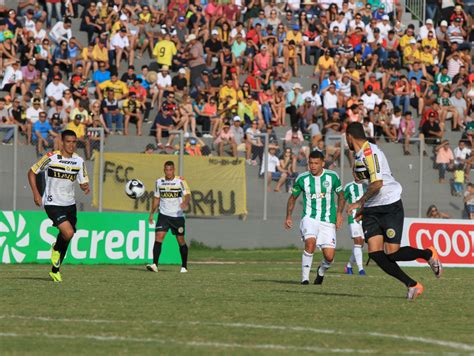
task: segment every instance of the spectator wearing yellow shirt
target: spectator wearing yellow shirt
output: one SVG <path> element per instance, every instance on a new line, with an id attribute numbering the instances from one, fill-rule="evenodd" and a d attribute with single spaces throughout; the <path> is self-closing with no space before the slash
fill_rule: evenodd
<path id="1" fill-rule="evenodd" d="M 123 81 L 119 80 L 116 72 L 113 72 L 110 79 L 103 82 L 99 84 L 97 92 L 100 100 L 103 100 L 104 94 L 108 89 L 112 89 L 114 93 L 114 98 L 117 100 L 124 100 L 128 96 L 129 90 L 127 86 Z"/>
<path id="2" fill-rule="evenodd" d="M 81 122 L 82 120 L 82 115 L 80 114 L 76 114 L 73 121 L 69 122 L 66 127 L 67 130 L 71 130 L 75 132 L 77 137 L 78 144 L 78 148 L 80 145 L 84 147 L 85 151 L 85 157 L 87 161 L 90 157 L 90 143 L 86 134 L 86 129 L 85 125 Z"/>
<path id="3" fill-rule="evenodd" d="M 433 31 L 429 31 L 427 37 L 422 40 L 422 47 L 429 46 L 433 49 L 438 49 L 438 42 L 435 36 Z"/>
<path id="4" fill-rule="evenodd" d="M 81 118 L 81 123 L 86 126 L 92 125 L 92 121 L 89 115 L 89 113 L 86 107 L 88 103 L 81 100 L 80 100 L 77 106 L 71 111 L 70 116 L 70 120 L 72 121 L 79 115 Z"/>
<path id="5" fill-rule="evenodd" d="M 411 71 L 412 67 L 412 66 L 415 61 L 415 60 L 420 59 L 420 52 L 417 46 L 417 43 L 415 39 L 411 39 L 408 46 L 403 50 L 403 57 L 404 65 L 408 66 Z"/>
<path id="6" fill-rule="evenodd" d="M 99 62 L 103 62 L 106 64 L 106 68 L 109 68 L 109 57 L 107 47 L 107 42 L 103 40 L 98 40 L 100 41 L 97 41 L 92 50 L 92 57 L 93 63 L 92 63 L 94 71 L 98 70 L 99 66 Z"/>
<path id="7" fill-rule="evenodd" d="M 318 75 L 319 73 L 319 85 L 325 77 L 327 72 L 332 71 L 336 73 L 338 72 L 334 59 L 330 56 L 329 50 L 325 50 L 324 55 L 320 57 L 314 70 L 314 76 Z"/>
<path id="8" fill-rule="evenodd" d="M 173 56 L 176 55 L 177 51 L 175 44 L 170 39 L 170 34 L 167 32 L 165 35 L 164 39 L 160 40 L 155 46 L 153 50 L 153 54 L 156 58 L 157 62 L 160 67 L 165 65 L 169 67 L 172 65 Z"/>
<path id="9" fill-rule="evenodd" d="M 422 64 L 428 72 L 432 73 L 433 71 L 432 70 L 435 63 L 434 62 L 434 58 L 431 47 L 428 45 L 424 46 L 423 45 L 423 49 L 419 54 L 419 59 Z"/>
<path id="10" fill-rule="evenodd" d="M 305 48 L 302 33 L 301 34 L 299 25 L 294 25 L 291 31 L 286 32 L 285 45 L 289 45 L 290 41 L 293 41 L 296 51 L 296 55 L 301 54 L 302 64 L 303 65 L 305 65 Z"/>
<path id="11" fill-rule="evenodd" d="M 263 127 L 264 123 L 263 117 L 259 108 L 257 101 L 250 95 L 244 100 L 238 103 L 238 116 L 244 120 L 246 128 L 251 126 L 252 122 L 257 122 L 258 127 Z"/>
<path id="12" fill-rule="evenodd" d="M 224 86 L 223 85 L 219 91 L 219 102 L 223 102 L 226 98 L 230 96 L 233 101 L 237 101 L 237 92 L 233 85 L 233 80 L 232 78 L 228 78 Z"/>
<path id="13" fill-rule="evenodd" d="M 399 44 L 402 50 L 403 51 L 410 43 L 410 41 L 415 40 L 416 42 L 416 39 L 414 35 L 414 28 L 412 24 L 410 24 L 405 32 L 405 33 L 400 39 L 400 40 Z"/>

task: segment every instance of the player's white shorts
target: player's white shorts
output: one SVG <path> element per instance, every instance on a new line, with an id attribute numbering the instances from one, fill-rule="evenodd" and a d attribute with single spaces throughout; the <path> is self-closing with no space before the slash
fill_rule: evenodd
<path id="1" fill-rule="evenodd" d="M 360 237 L 364 238 L 363 227 L 362 229 L 362 224 L 356 223 L 350 223 L 349 226 L 352 238 Z"/>
<path id="2" fill-rule="evenodd" d="M 335 224 L 325 222 L 321 222 L 315 219 L 306 216 L 301 219 L 300 225 L 300 230 L 303 241 L 310 237 L 316 237 L 316 243 L 318 248 L 336 248 L 336 231 Z"/>

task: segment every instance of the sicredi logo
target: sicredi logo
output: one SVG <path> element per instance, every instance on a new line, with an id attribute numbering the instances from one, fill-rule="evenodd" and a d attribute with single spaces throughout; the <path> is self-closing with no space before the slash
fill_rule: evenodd
<path id="1" fill-rule="evenodd" d="M 0 213 L 0 245 L 1 261 L 6 264 L 14 262 L 19 263 L 23 261 L 26 255 L 26 254 L 22 252 L 30 243 L 30 236 L 28 231 L 26 228 L 26 222 L 24 218 L 21 214 L 16 214 L 16 218 L 14 213 L 9 211 Z"/>

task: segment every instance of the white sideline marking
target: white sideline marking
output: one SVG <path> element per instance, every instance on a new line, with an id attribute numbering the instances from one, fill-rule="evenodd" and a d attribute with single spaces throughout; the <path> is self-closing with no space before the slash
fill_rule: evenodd
<path id="1" fill-rule="evenodd" d="M 247 328 L 271 330 L 292 331 L 301 332 L 301 331 L 319 334 L 330 334 L 352 336 L 370 336 L 378 338 L 384 338 L 418 342 L 431 345 L 441 346 L 466 351 L 474 351 L 474 345 L 451 341 L 434 339 L 416 336 L 391 334 L 375 332 L 362 332 L 342 331 L 330 329 L 322 329 L 299 326 L 289 326 L 265 324 L 239 323 L 202 322 L 200 321 L 187 321 L 189 322 L 179 324 L 184 324 L 233 328 Z M 56 318 L 32 316 L 4 315 L 0 315 L 0 319 L 16 319 L 58 322 L 68 322 L 99 323 L 138 323 L 142 324 L 146 323 L 161 324 L 165 322 L 158 320 L 141 321 L 119 320 L 97 319 L 78 319 Z M 173 322 L 166 322 L 168 324 L 173 324 Z"/>
<path id="2" fill-rule="evenodd" d="M 230 343 L 212 342 L 188 341 L 169 339 L 147 338 L 141 338 L 125 337 L 113 335 L 75 335 L 59 334 L 37 333 L 26 334 L 10 333 L 0 333 L 0 337 L 37 337 L 53 339 L 82 339 L 107 342 L 114 342 L 119 341 L 143 343 L 177 344 L 182 345 L 200 347 L 227 348 L 259 349 L 289 351 L 302 351 L 324 353 L 374 353 L 374 350 L 352 349 L 337 349 L 314 347 L 302 347 L 286 345 L 272 344 L 252 344 Z"/>

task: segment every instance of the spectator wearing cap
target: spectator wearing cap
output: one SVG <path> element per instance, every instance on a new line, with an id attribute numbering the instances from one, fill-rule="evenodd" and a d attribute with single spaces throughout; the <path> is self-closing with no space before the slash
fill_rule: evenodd
<path id="1" fill-rule="evenodd" d="M 70 120 L 74 120 L 74 118 L 78 115 L 82 116 L 81 117 L 81 122 L 86 126 L 87 126 L 91 125 L 92 121 L 91 119 L 88 111 L 89 105 L 87 100 L 78 100 L 77 105 L 71 112 L 70 115 Z"/>
<path id="2" fill-rule="evenodd" d="M 219 32 L 217 28 L 213 28 L 211 32 L 211 35 L 209 39 L 205 42 L 204 46 L 206 58 L 206 63 L 207 67 L 211 67 L 213 63 L 217 63 L 219 60 L 219 54 L 223 47 L 222 43 L 219 37 Z"/>
<path id="3" fill-rule="evenodd" d="M 172 79 L 169 73 L 169 68 L 167 65 L 163 65 L 159 73 L 158 73 L 156 82 L 151 86 L 150 93 L 152 94 L 151 105 L 152 109 L 156 103 L 158 107 L 161 107 L 162 102 L 164 97 L 165 97 L 170 93 L 174 91 L 172 84 Z"/>
<path id="4" fill-rule="evenodd" d="M 434 32 L 435 31 L 432 18 L 428 18 L 423 26 L 420 27 L 419 32 L 419 38 L 421 38 L 423 40 L 427 38 L 430 31 Z"/>
<path id="5" fill-rule="evenodd" d="M 86 133 L 86 126 L 83 121 L 83 116 L 80 114 L 76 114 L 73 119 L 67 124 L 66 129 L 74 131 L 76 134 L 78 143 L 78 147 L 84 147 L 85 151 L 85 156 L 86 160 L 90 159 L 90 142 Z"/>
<path id="6" fill-rule="evenodd" d="M 217 135 L 217 137 L 213 143 L 217 146 L 218 156 L 224 156 L 224 152 L 226 145 L 231 149 L 231 153 L 232 157 L 237 157 L 237 144 L 234 137 L 233 133 L 230 129 L 230 125 L 228 122 L 224 122 L 222 128 Z"/>
<path id="7" fill-rule="evenodd" d="M 180 101 L 184 94 L 188 93 L 188 81 L 186 77 L 187 73 L 186 69 L 184 68 L 180 68 L 177 75 L 175 75 L 172 79 L 172 85 L 173 89 L 178 101 Z"/>
<path id="8" fill-rule="evenodd" d="M 201 42 L 197 40 L 197 36 L 195 34 L 191 34 L 186 38 L 187 48 L 188 63 L 190 70 L 191 86 L 193 86 L 196 80 L 202 72 L 206 67 L 204 59 L 204 51 L 203 46 Z"/>
<path id="9" fill-rule="evenodd" d="M 71 19 L 67 18 L 63 20 L 65 21 L 58 21 L 53 27 L 49 33 L 49 37 L 54 44 L 59 45 L 61 41 L 66 41 L 66 43 L 69 41 L 72 36 L 72 24 Z"/>
<path id="10" fill-rule="evenodd" d="M 319 115 L 320 114 L 322 105 L 321 98 L 318 91 L 318 86 L 315 82 L 311 85 L 311 89 L 302 93 L 302 97 L 305 101 L 308 98 L 312 99 L 311 100 L 311 105 L 315 107 L 315 108 L 320 111 L 316 113 Z"/>
<path id="11" fill-rule="evenodd" d="M 281 167 L 279 158 L 276 155 L 277 150 L 277 146 L 271 145 L 267 154 L 267 168 L 268 176 L 263 178 L 268 180 L 268 191 L 271 192 L 271 181 L 276 181 L 277 182 L 274 189 L 274 192 L 280 192 L 281 188 L 285 183 L 288 176 L 288 170 Z M 263 175 L 265 173 L 265 169 L 262 164 L 262 166 L 260 171 L 260 175 Z"/>
<path id="12" fill-rule="evenodd" d="M 53 77 L 53 81 L 46 86 L 45 91 L 46 97 L 50 100 L 54 101 L 61 100 L 63 97 L 63 92 L 69 88 L 62 82 L 62 77 L 58 74 Z"/>
<path id="13" fill-rule="evenodd" d="M 299 126 L 299 119 L 297 115 L 297 110 L 304 102 L 302 95 L 302 87 L 300 83 L 294 83 L 292 90 L 289 91 L 286 97 L 286 103 L 285 107 L 286 109 L 286 113 L 288 113 L 290 117 L 291 126 Z"/>
<path id="14" fill-rule="evenodd" d="M 230 128 L 230 130 L 232 133 L 237 146 L 237 151 L 240 152 L 246 152 L 245 133 L 241 124 L 241 120 L 239 116 L 234 116 L 232 120 L 232 124 Z"/>
<path id="15" fill-rule="evenodd" d="M 9 93 L 12 98 L 16 96 L 17 91 L 19 88 L 23 96 L 27 92 L 23 81 L 23 77 L 22 72 L 20 68 L 20 64 L 19 59 L 6 68 L 0 87 L 1 90 Z"/>
<path id="16" fill-rule="evenodd" d="M 69 121 L 69 116 L 65 110 L 64 109 L 63 100 L 59 100 L 53 103 L 55 104 L 48 110 L 47 115 L 47 117 L 50 121 L 53 117 L 53 116 L 57 117 L 62 123 L 65 123 Z"/>
<path id="17" fill-rule="evenodd" d="M 123 25 L 118 32 L 113 35 L 110 42 L 109 53 L 109 57 L 111 64 L 116 66 L 117 70 L 120 68 L 121 62 L 123 58 L 128 58 L 128 64 L 133 66 L 134 58 L 134 48 L 130 47 L 130 43 L 127 34 L 127 28 Z"/>
<path id="18" fill-rule="evenodd" d="M 46 117 L 46 112 L 40 112 L 38 119 L 33 125 L 32 129 L 33 135 L 32 140 L 33 138 L 33 144 L 37 145 L 37 150 L 38 156 L 43 156 L 45 152 L 44 152 L 46 148 L 51 147 L 54 143 L 54 139 L 57 133 L 53 131 L 52 127 Z"/>
<path id="19" fill-rule="evenodd" d="M 119 107 L 119 101 L 115 98 L 113 89 L 109 88 L 106 93 L 106 97 L 102 100 L 101 105 L 102 110 L 106 124 L 107 129 L 110 133 L 114 132 L 113 125 L 115 122 L 115 133 L 122 135 L 123 133 L 123 122 L 124 120 L 123 115 Z"/>
<path id="20" fill-rule="evenodd" d="M 366 91 L 361 97 L 362 102 L 363 100 L 364 106 L 367 110 L 374 110 L 375 106 L 381 104 L 382 100 L 378 95 L 373 92 L 373 88 L 370 84 L 366 89 Z"/>
<path id="21" fill-rule="evenodd" d="M 299 118 L 300 128 L 304 131 L 306 132 L 307 128 L 316 120 L 317 122 L 318 114 L 318 109 L 314 106 L 312 105 L 312 101 L 311 97 L 306 97 L 304 100 L 304 104 L 299 107 L 297 111 L 297 115 Z"/>
<path id="22" fill-rule="evenodd" d="M 198 138 L 194 137 L 191 137 L 186 144 L 184 149 L 186 154 L 192 156 L 196 156 L 200 157 L 203 156 L 203 149 L 205 152 L 208 148 L 203 141 Z"/>
<path id="23" fill-rule="evenodd" d="M 164 66 L 168 67 L 172 65 L 173 57 L 177 54 L 177 49 L 175 43 L 171 39 L 170 33 L 166 30 L 163 39 L 159 40 L 153 50 L 153 53 L 160 68 Z"/>
<path id="24" fill-rule="evenodd" d="M 295 46 L 296 55 L 301 55 L 302 65 L 306 65 L 305 60 L 306 57 L 305 52 L 305 48 L 303 39 L 303 35 L 299 24 L 295 24 L 291 26 L 291 30 L 286 33 L 285 39 L 285 43 L 288 47 L 290 41 L 293 41 Z"/>
<path id="25" fill-rule="evenodd" d="M 156 147 L 155 145 L 150 143 L 151 144 L 147 144 L 143 153 L 146 154 L 154 154 L 155 152 Z"/>
<path id="26" fill-rule="evenodd" d="M 2 67 L 4 68 L 13 63 L 17 61 L 17 51 L 16 49 L 18 45 L 17 43 L 16 34 L 9 30 L 3 31 L 3 43 L 0 43 L 0 51 L 2 54 L 0 60 L 0 70 Z"/>

